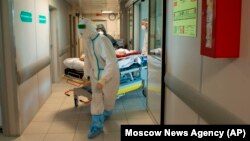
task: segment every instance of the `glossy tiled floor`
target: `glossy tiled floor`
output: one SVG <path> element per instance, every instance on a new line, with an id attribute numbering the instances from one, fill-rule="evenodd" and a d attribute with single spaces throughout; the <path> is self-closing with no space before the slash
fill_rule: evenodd
<path id="1" fill-rule="evenodd" d="M 64 95 L 64 91 L 75 87 L 62 81 L 62 82 L 53 84 L 52 90 L 52 94 L 47 101 L 36 115 L 33 120 L 20 137 L 5 137 L 0 134 L 0 141 L 87 141 L 87 135 L 90 124 L 90 109 L 89 104 L 80 103 L 78 108 L 74 107 L 73 97 Z M 104 123 L 104 133 L 97 137 L 90 140 L 97 141 L 120 141 L 120 124 L 154 124 L 146 110 L 146 101 L 145 97 L 141 93 L 141 91 L 135 91 L 135 92 L 127 94 L 117 99 L 115 108 L 112 117 Z M 84 97 L 79 97 L 83 100 L 85 100 Z"/>

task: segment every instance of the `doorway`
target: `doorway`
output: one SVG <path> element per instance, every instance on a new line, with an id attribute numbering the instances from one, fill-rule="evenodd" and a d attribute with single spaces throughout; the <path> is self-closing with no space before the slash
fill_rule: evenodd
<path id="1" fill-rule="evenodd" d="M 148 61 L 148 82 L 147 97 L 148 95 L 147 102 L 147 107 L 151 115 L 158 125 L 159 124 L 163 124 L 164 122 L 164 114 L 163 110 L 165 90 L 165 87 L 163 83 L 163 77 L 165 66 L 164 38 L 163 37 L 165 33 L 164 34 L 163 21 L 163 13 L 164 15 L 163 8 L 163 4 L 166 3 L 162 0 L 158 0 L 156 1 L 149 1 L 149 13 L 150 17 L 149 22 L 149 40 Z"/>
<path id="2" fill-rule="evenodd" d="M 51 72 L 52 76 L 51 78 L 53 83 L 58 81 L 60 80 L 58 72 L 59 72 L 58 59 L 58 50 L 57 33 L 57 23 L 56 21 L 57 17 L 56 12 L 56 8 L 55 8 L 51 6 L 49 7 L 50 21 L 50 54 L 51 62 L 50 60 L 51 64 Z"/>
<path id="3" fill-rule="evenodd" d="M 69 19 L 70 31 L 70 57 L 76 57 L 77 55 L 77 46 L 76 31 L 76 17 L 72 15 L 69 15 Z"/>
<path id="4" fill-rule="evenodd" d="M 80 17 L 79 13 L 78 12 L 75 16 L 70 14 L 69 17 L 69 24 L 70 28 L 69 26 L 70 38 L 70 57 L 74 58 L 75 57 L 80 57 L 83 52 L 82 45 L 81 46 L 81 41 L 78 37 L 77 27 Z"/>

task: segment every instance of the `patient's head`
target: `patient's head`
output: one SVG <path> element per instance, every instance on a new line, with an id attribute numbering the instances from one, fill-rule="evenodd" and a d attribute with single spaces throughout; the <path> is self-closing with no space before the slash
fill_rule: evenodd
<path id="1" fill-rule="evenodd" d="M 116 50 L 115 49 L 115 53 L 121 55 L 125 55 L 129 53 L 129 50 L 121 48 Z"/>
<path id="2" fill-rule="evenodd" d="M 82 54 L 79 59 L 82 61 L 84 61 L 85 56 L 86 55 Z"/>

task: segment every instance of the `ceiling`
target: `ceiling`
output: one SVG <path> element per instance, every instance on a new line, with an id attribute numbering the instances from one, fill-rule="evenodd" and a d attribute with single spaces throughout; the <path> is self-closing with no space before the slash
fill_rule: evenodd
<path id="1" fill-rule="evenodd" d="M 120 9 L 119 8 L 119 2 L 122 0 L 65 0 L 68 2 L 73 6 L 75 7 L 79 7 L 79 11 L 81 11 L 81 13 L 90 14 L 102 13 L 100 12 L 103 10 L 111 10 L 115 12 L 116 13 L 118 13 Z"/>

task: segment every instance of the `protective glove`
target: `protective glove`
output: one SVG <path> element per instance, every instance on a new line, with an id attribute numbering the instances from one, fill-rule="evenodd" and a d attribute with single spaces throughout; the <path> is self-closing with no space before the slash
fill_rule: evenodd
<path id="1" fill-rule="evenodd" d="M 96 87 L 99 89 L 103 89 L 103 87 L 104 87 L 106 82 L 105 79 L 101 79 L 97 82 Z"/>

